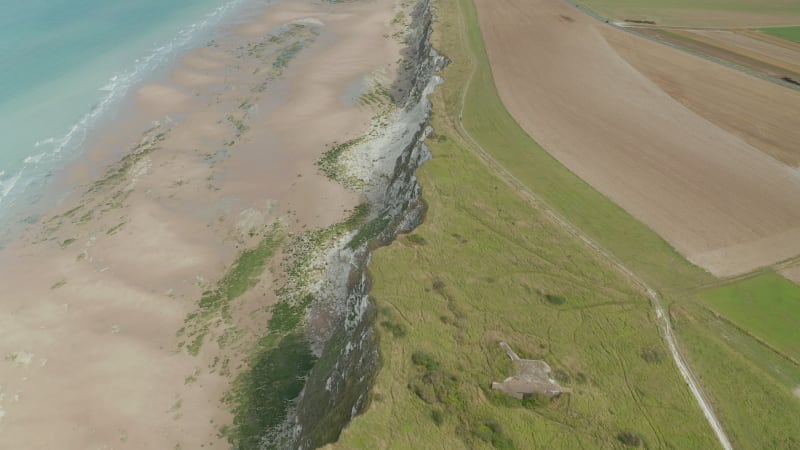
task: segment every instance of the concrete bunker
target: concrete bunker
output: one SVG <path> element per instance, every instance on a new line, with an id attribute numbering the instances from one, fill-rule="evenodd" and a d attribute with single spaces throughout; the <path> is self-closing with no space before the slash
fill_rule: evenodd
<path id="1" fill-rule="evenodd" d="M 515 369 L 515 374 L 509 377 L 502 382 L 492 382 L 492 389 L 502 391 L 508 395 L 518 399 L 522 399 L 535 394 L 542 395 L 552 398 L 558 396 L 563 393 L 568 393 L 572 390 L 560 386 L 557 381 L 550 377 L 551 368 L 544 360 L 531 360 L 521 359 L 511 348 L 506 342 L 501 341 L 500 345 L 506 352 L 511 359 Z"/>

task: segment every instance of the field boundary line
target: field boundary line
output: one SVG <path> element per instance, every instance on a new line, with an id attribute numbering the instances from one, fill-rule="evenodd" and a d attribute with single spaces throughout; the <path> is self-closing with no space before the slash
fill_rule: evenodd
<path id="1" fill-rule="evenodd" d="M 698 381 L 680 352 L 673 333 L 669 317 L 665 312 L 659 294 L 642 279 L 609 252 L 553 209 L 542 199 L 533 192 L 484 149 L 481 145 L 465 128 L 463 122 L 463 114 L 468 93 L 478 69 L 478 61 L 466 41 L 467 53 L 470 57 L 471 70 L 467 80 L 462 87 L 461 104 L 455 123 L 457 131 L 467 140 L 474 152 L 496 175 L 513 188 L 534 208 L 544 213 L 556 224 L 569 234 L 579 239 L 593 251 L 607 261 L 627 278 L 646 292 L 653 305 L 661 335 L 668 347 L 678 369 L 724 450 L 734 450 L 722 426 L 717 418 Z M 468 41 L 463 10 L 459 3 L 459 23 L 462 34 Z"/>

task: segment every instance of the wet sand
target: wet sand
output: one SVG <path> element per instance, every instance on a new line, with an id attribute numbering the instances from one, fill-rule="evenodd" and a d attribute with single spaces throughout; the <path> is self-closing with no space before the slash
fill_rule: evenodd
<path id="1" fill-rule="evenodd" d="M 402 46 L 392 37 L 395 0 L 381 0 L 332 5 L 301 0 L 248 9 L 248 21 L 219 30 L 218 39 L 181 57 L 164 77 L 139 85 L 122 117 L 92 138 L 84 157 L 64 173 L 62 185 L 73 193 L 0 253 L 0 356 L 0 444 L 1 448 L 192 448 L 228 446 L 219 429 L 232 421 L 228 406 L 220 402 L 257 336 L 264 332 L 276 287 L 281 281 L 280 256 L 273 259 L 257 285 L 232 303 L 231 319 L 214 322 L 197 356 L 188 351 L 187 337 L 179 332 L 204 292 L 218 281 L 240 252 L 257 244 L 264 231 L 277 221 L 287 233 L 327 226 L 343 219 L 360 200 L 359 196 L 322 176 L 314 163 L 333 141 L 342 142 L 366 132 L 376 111 L 341 101 L 354 84 L 376 72 L 394 74 Z M 236 330 L 235 339 L 217 340 L 227 330 Z"/>

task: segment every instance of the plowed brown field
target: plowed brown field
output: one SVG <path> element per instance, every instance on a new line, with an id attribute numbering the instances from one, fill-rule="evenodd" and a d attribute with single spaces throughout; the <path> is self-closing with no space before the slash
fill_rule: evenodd
<path id="1" fill-rule="evenodd" d="M 623 58 L 675 99 L 714 124 L 739 137 L 760 150 L 793 167 L 800 165 L 800 93 L 773 83 L 762 82 L 742 73 L 725 68 L 716 63 L 676 51 L 664 51 L 661 45 L 642 39 L 609 27 L 604 33 L 608 41 Z M 715 50 L 724 50 L 697 42 L 701 46 L 692 48 L 688 41 L 680 41 L 679 45 L 741 64 L 739 48 L 733 48 L 726 54 L 715 54 Z M 774 72 L 759 66 L 759 61 L 751 60 L 757 63 L 750 68 L 778 77 L 787 75 L 800 80 L 800 75 L 780 70 Z M 660 35 L 660 39 L 670 40 L 667 35 Z"/>
<path id="2" fill-rule="evenodd" d="M 800 70 L 800 45 L 791 41 L 776 39 L 772 36 L 760 32 L 727 30 L 691 30 L 695 34 L 707 38 L 716 45 L 734 49 L 748 56 L 760 59 L 762 58 L 776 65 L 783 66 L 792 71 Z"/>
<path id="3" fill-rule="evenodd" d="M 525 130 L 564 165 L 657 232 L 692 261 L 719 276 L 737 275 L 800 254 L 800 173 L 746 141 L 724 117 L 730 108 L 748 117 L 775 109 L 796 130 L 800 129 L 800 93 L 621 31 L 599 22 L 559 0 L 476 0 L 481 24 L 498 90 L 508 110 Z M 627 60 L 647 54 L 664 67 L 646 73 Z M 671 93 L 650 78 L 669 75 L 673 69 L 677 73 Z M 684 89 L 693 92 L 704 85 L 690 103 L 681 97 Z M 786 122 L 780 123 L 775 132 L 786 130 Z"/>

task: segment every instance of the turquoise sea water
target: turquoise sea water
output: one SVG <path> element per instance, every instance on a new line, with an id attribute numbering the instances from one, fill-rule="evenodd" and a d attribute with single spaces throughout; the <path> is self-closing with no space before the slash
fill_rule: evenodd
<path id="1" fill-rule="evenodd" d="M 33 0 L 15 1 L 5 0 L 0 7 L 0 227 L 4 226 L 11 208 L 28 205 L 36 201 L 47 180 L 60 166 L 80 152 L 81 146 L 92 127 L 112 111 L 130 87 L 172 60 L 182 50 L 207 37 L 206 33 L 227 16 L 243 0 Z"/>

